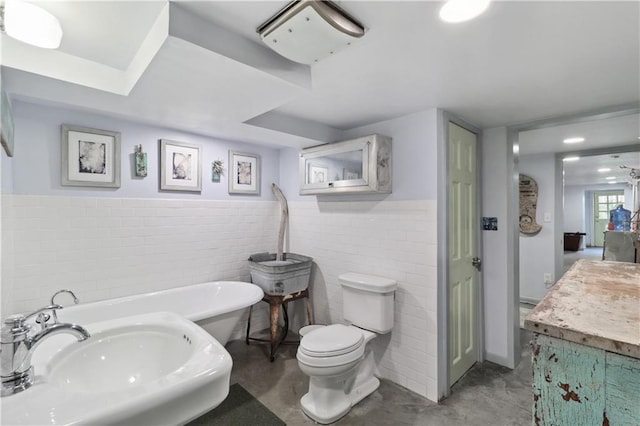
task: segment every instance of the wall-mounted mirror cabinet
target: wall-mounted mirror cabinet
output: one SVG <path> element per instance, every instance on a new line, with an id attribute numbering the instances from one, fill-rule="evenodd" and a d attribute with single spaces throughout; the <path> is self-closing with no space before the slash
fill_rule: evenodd
<path id="1" fill-rule="evenodd" d="M 391 193 L 391 167 L 392 153 L 391 138 L 376 134 L 370 136 L 303 149 L 300 155 L 300 195 L 325 194 L 362 193 Z"/>

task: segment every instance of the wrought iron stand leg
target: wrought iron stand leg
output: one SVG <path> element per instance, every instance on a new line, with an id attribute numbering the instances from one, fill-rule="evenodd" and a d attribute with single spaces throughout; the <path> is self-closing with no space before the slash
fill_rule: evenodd
<path id="1" fill-rule="evenodd" d="M 312 308 L 310 298 L 308 295 L 305 299 L 306 311 L 307 313 L 308 325 L 310 325 L 314 324 Z"/>
<path id="2" fill-rule="evenodd" d="M 252 311 L 252 306 L 250 306 L 248 319 L 247 322 L 246 338 L 245 339 L 246 344 L 249 345 L 250 328 Z"/>
<path id="3" fill-rule="evenodd" d="M 280 345 L 286 338 L 288 333 L 289 327 L 289 322 L 287 309 L 286 304 L 283 304 L 282 307 L 283 309 L 284 327 L 281 338 L 280 337 L 278 345 Z"/>
<path id="4" fill-rule="evenodd" d="M 270 342 L 271 346 L 270 355 L 270 361 L 273 362 L 275 358 L 275 349 L 277 348 L 278 334 L 278 320 L 279 318 L 280 304 L 270 303 Z"/>

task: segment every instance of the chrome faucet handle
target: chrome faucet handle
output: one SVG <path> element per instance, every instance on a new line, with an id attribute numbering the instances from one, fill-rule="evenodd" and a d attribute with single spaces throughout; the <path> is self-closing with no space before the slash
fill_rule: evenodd
<path id="1" fill-rule="evenodd" d="M 35 322 L 41 326 L 41 331 L 49 326 L 47 323 L 51 316 L 51 315 L 44 312 L 40 312 L 42 313 L 39 313 L 35 321 Z"/>
<path id="2" fill-rule="evenodd" d="M 26 320 L 43 312 L 48 310 L 56 312 L 55 311 L 55 310 L 64 308 L 64 307 L 58 304 L 53 303 L 51 304 L 46 306 L 38 309 L 35 311 L 24 316 L 25 321 Z"/>
<path id="3" fill-rule="evenodd" d="M 45 311 L 50 310 L 55 312 L 55 310 L 64 308 L 60 305 L 53 304 L 40 308 L 33 312 L 28 314 L 14 314 L 7 317 L 4 321 L 4 325 L 13 329 L 21 329 L 25 327 L 26 320 Z"/>

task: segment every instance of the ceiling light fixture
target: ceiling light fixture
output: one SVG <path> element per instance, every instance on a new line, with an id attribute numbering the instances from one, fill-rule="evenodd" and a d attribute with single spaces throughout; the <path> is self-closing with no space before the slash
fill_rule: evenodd
<path id="1" fill-rule="evenodd" d="M 47 11 L 33 4 L 18 0 L 7 0 L 0 7 L 0 30 L 4 32 L 11 37 L 28 44 L 43 48 L 54 49 L 58 48 L 60 44 L 62 36 L 62 30 L 59 22 L 57 18 Z"/>
<path id="2" fill-rule="evenodd" d="M 573 156 L 571 157 L 567 157 L 563 158 L 563 161 L 567 162 L 576 161 L 580 159 L 581 158 L 577 156 Z"/>
<path id="3" fill-rule="evenodd" d="M 572 138 L 567 138 L 563 140 L 563 143 L 568 144 L 580 143 L 585 141 L 585 138 L 581 137 L 570 137 Z"/>
<path id="4" fill-rule="evenodd" d="M 441 8 L 439 14 L 441 20 L 448 23 L 458 23 L 470 20 L 482 14 L 488 7 L 491 0 L 448 0 Z"/>
<path id="5" fill-rule="evenodd" d="M 613 180 L 617 178 L 614 176 L 610 176 L 605 178 L 607 180 Z"/>
<path id="6" fill-rule="evenodd" d="M 296 0 L 289 4 L 256 29 L 263 42 L 272 49 L 281 55 L 293 61 L 305 64 L 312 64 L 345 48 L 365 34 L 364 26 L 330 1 L 308 0 Z"/>
<path id="7" fill-rule="evenodd" d="M 607 172 L 609 172 L 612 170 L 609 168 L 600 168 L 596 170 L 601 173 Z"/>
<path id="8" fill-rule="evenodd" d="M 617 184 L 617 181 L 609 181 L 608 184 Z"/>

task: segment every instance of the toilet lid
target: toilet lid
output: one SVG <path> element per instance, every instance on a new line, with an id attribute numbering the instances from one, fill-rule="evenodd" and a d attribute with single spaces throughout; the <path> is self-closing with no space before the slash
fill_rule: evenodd
<path id="1" fill-rule="evenodd" d="M 351 352 L 355 350 L 361 346 L 364 340 L 363 334 L 357 329 L 340 324 L 334 324 L 314 330 L 304 336 L 301 340 L 299 350 L 303 353 L 309 356 L 325 357 L 336 356 Z"/>

